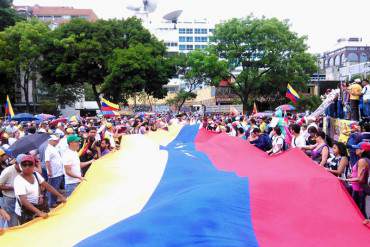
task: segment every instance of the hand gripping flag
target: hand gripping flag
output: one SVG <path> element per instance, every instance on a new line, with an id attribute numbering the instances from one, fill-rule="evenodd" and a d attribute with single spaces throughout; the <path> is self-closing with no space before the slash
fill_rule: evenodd
<path id="1" fill-rule="evenodd" d="M 288 84 L 287 87 L 286 97 L 290 99 L 293 103 L 297 103 L 298 99 L 300 99 L 300 97 L 298 93 L 292 88 L 290 84 Z"/>

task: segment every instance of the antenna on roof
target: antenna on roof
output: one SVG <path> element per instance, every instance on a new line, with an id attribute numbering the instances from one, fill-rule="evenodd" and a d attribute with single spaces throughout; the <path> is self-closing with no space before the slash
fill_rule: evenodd
<path id="1" fill-rule="evenodd" d="M 173 11 L 169 13 L 164 16 L 163 15 L 163 19 L 170 21 L 173 23 L 174 23 L 174 27 L 176 30 L 176 25 L 178 22 L 178 20 L 183 11 L 184 10 L 175 10 L 177 11 Z"/>

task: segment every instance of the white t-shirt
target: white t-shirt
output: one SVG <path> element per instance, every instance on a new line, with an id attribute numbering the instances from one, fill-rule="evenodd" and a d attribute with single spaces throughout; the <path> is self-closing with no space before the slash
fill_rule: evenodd
<path id="1" fill-rule="evenodd" d="M 63 156 L 64 152 L 68 149 L 69 149 L 69 147 L 67 141 L 67 136 L 64 136 L 61 140 L 60 138 L 59 144 L 58 142 L 57 148 L 59 151 L 61 156 Z"/>
<path id="2" fill-rule="evenodd" d="M 370 100 L 370 85 L 366 85 L 362 90 L 363 98 L 363 100 Z"/>
<path id="3" fill-rule="evenodd" d="M 18 200 L 16 202 L 15 213 L 20 216 L 21 216 L 21 208 L 18 202 L 19 198 L 19 196 L 24 195 L 26 195 L 29 202 L 33 204 L 38 204 L 40 192 L 39 191 L 39 185 L 36 178 L 34 179 L 34 183 L 32 184 L 30 183 L 20 175 L 19 175 L 15 178 L 14 183 L 14 187 L 15 195 Z M 44 178 L 38 173 L 36 172 L 40 185 L 44 182 Z"/>
<path id="4" fill-rule="evenodd" d="M 77 152 L 72 150 L 68 148 L 64 153 L 62 157 L 62 161 L 65 178 L 65 184 L 73 184 L 81 182 L 80 179 L 68 176 L 65 171 L 64 165 L 65 166 L 71 166 L 71 171 L 74 175 L 79 176 L 81 176 L 81 173 L 80 160 Z"/>
<path id="5" fill-rule="evenodd" d="M 277 153 L 283 149 L 284 140 L 282 136 L 273 136 L 272 139 L 272 149 L 273 153 Z M 279 147 L 280 144 L 280 149 Z"/>
<path id="6" fill-rule="evenodd" d="M 291 144 L 293 148 L 297 148 L 295 147 L 301 148 L 306 146 L 306 142 L 304 136 L 302 135 L 298 135 L 298 137 L 295 137 L 295 135 L 292 139 L 292 140 Z"/>
<path id="7" fill-rule="evenodd" d="M 48 145 L 45 151 L 45 162 L 49 161 L 50 163 L 52 172 L 51 177 L 52 178 L 58 177 L 63 175 L 63 166 L 61 156 L 57 148 L 52 145 L 48 144 Z"/>
<path id="8" fill-rule="evenodd" d="M 113 133 L 112 133 L 108 131 L 105 132 L 105 136 L 106 136 L 108 137 L 110 142 L 110 146 L 113 148 L 117 147 L 116 146 Z"/>
<path id="9" fill-rule="evenodd" d="M 1 174 L 0 179 L 0 183 L 1 185 L 12 186 L 14 189 L 14 181 L 15 179 L 20 173 L 16 170 L 15 165 L 12 165 L 12 166 L 5 168 Z M 4 195 L 8 197 L 15 198 L 15 195 L 14 190 L 4 190 L 2 191 L 3 195 Z"/>

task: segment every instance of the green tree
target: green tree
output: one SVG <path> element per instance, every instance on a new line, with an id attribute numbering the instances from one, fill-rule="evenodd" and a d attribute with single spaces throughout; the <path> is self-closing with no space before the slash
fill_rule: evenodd
<path id="1" fill-rule="evenodd" d="M 12 83 L 14 85 L 22 90 L 25 97 L 27 111 L 30 111 L 30 97 L 29 93 L 30 83 L 38 81 L 38 74 L 40 66 L 40 62 L 42 59 L 42 53 L 43 45 L 49 34 L 49 30 L 46 25 L 36 20 L 33 20 L 29 22 L 19 22 L 14 26 L 8 28 L 4 31 L 0 33 L 0 71 L 2 71 Z"/>
<path id="2" fill-rule="evenodd" d="M 186 91 L 183 89 L 182 89 L 175 95 L 176 96 L 167 100 L 166 99 L 166 104 L 170 106 L 174 106 L 177 111 L 180 112 L 182 107 L 187 100 L 190 100 L 196 98 L 197 94 L 193 92 Z"/>
<path id="3" fill-rule="evenodd" d="M 12 7 L 12 0 L 0 0 L 0 31 L 2 31 L 7 27 L 15 25 L 15 23 L 19 21 L 20 21 L 25 19 L 17 13 Z"/>
<path id="4" fill-rule="evenodd" d="M 181 90 L 177 95 L 175 99 L 173 99 L 176 104 L 178 109 L 180 110 L 183 104 L 188 100 L 192 99 L 194 95 L 193 92 L 201 86 L 206 85 L 218 85 L 220 81 L 228 76 L 227 65 L 226 61 L 221 61 L 215 53 L 211 53 L 206 50 L 196 50 L 186 54 L 180 54 L 176 56 L 172 57 L 173 62 L 176 66 L 176 72 L 179 77 L 186 82 L 186 88 Z"/>
<path id="5" fill-rule="evenodd" d="M 168 92 L 162 87 L 168 83 L 170 77 L 175 73 L 170 59 L 165 58 L 165 49 L 163 45 L 158 43 L 157 45 L 150 44 L 137 44 L 125 49 L 118 48 L 114 50 L 113 55 L 108 64 L 108 75 L 105 79 L 102 89 L 103 92 L 110 92 L 111 97 L 116 101 L 123 98 L 127 98 L 137 92 L 144 92 L 148 95 L 158 98 L 163 98 Z"/>
<path id="6" fill-rule="evenodd" d="M 121 101 L 134 90 L 145 90 L 156 95 L 163 94 L 158 87 L 167 82 L 160 70 L 163 68 L 167 70 L 162 57 L 165 50 L 164 44 L 158 41 L 142 26 L 141 21 L 135 18 L 129 18 L 125 20 L 99 20 L 93 23 L 79 19 L 73 20 L 69 23 L 62 25 L 53 32 L 52 38 L 44 52 L 44 64 L 42 72 L 43 79 L 49 84 L 58 83 L 62 85 L 70 84 L 75 85 L 80 85 L 87 84 L 91 86 L 95 99 L 100 107 L 100 101 L 99 97 L 102 93 L 107 98 L 117 101 Z M 139 55 L 141 59 L 148 59 L 152 64 L 144 60 L 139 60 L 134 57 L 135 61 L 127 63 L 125 57 L 134 55 Z M 130 81 L 123 76 L 131 76 L 135 72 L 135 68 L 139 75 L 133 79 L 137 81 Z M 120 72 L 119 66 L 127 65 L 132 67 L 126 68 Z M 140 65 L 140 69 L 135 67 Z M 160 79 L 161 83 L 156 82 Z M 145 68 L 141 64 L 145 64 Z M 114 58 L 119 61 L 114 61 Z"/>
<path id="7" fill-rule="evenodd" d="M 307 52 L 307 47 L 305 43 L 306 37 L 300 37 L 295 33 L 291 31 L 288 21 L 280 21 L 275 18 L 268 19 L 264 18 L 259 19 L 252 16 L 249 16 L 243 19 L 232 19 L 216 26 L 213 38 L 214 45 L 210 48 L 218 55 L 220 59 L 228 61 L 229 70 L 229 74 L 235 81 L 232 85 L 232 89 L 240 98 L 243 103 L 243 109 L 245 112 L 249 101 L 253 101 L 257 99 L 273 102 L 284 99 L 287 83 L 289 83 L 295 88 L 300 88 L 304 87 L 310 76 L 316 69 L 315 57 Z"/>

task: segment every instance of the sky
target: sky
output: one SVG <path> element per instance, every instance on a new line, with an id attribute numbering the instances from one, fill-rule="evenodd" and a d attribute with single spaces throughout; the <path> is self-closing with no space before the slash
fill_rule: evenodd
<path id="1" fill-rule="evenodd" d="M 258 17 L 264 16 L 269 17 L 276 17 L 282 20 L 289 18 L 292 30 L 300 35 L 304 35 L 308 37 L 307 42 L 310 52 L 319 53 L 331 50 L 334 46 L 337 40 L 342 37 L 362 37 L 365 42 L 370 44 L 370 29 L 368 28 L 370 23 L 370 18 L 367 12 L 370 8 L 370 0 L 352 0 L 350 1 L 340 0 L 229 0 L 223 1 L 219 0 L 155 0 L 158 5 L 157 10 L 152 14 L 154 20 L 160 20 L 162 16 L 174 10 L 183 9 L 182 19 L 195 19 L 206 18 L 212 21 L 218 22 L 232 18 L 240 18 L 252 14 Z M 37 4 L 41 6 L 72 6 L 76 8 L 89 8 L 93 9 L 99 18 L 124 18 L 133 14 L 125 7 L 134 0 L 14 0 L 14 5 L 32 5 Z"/>

